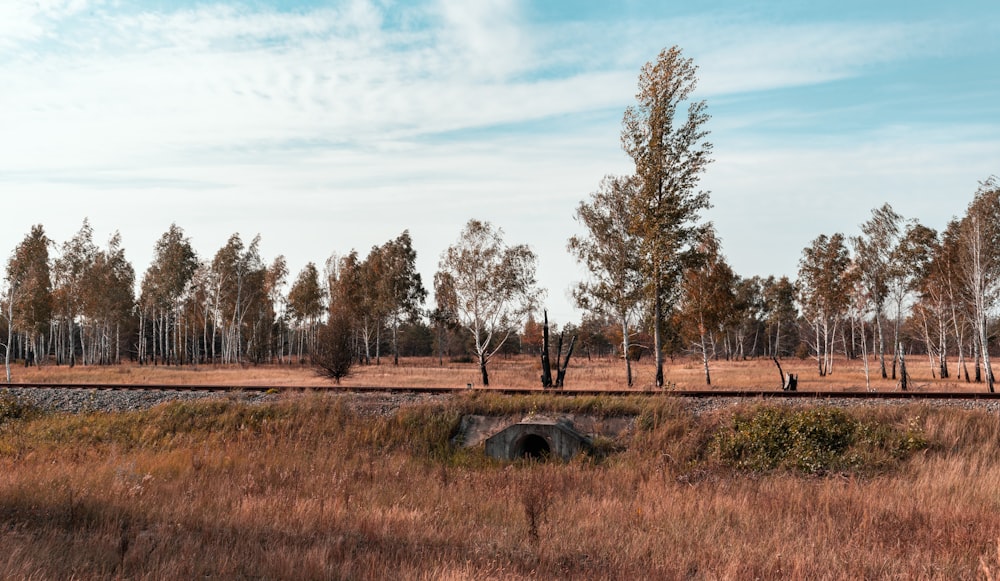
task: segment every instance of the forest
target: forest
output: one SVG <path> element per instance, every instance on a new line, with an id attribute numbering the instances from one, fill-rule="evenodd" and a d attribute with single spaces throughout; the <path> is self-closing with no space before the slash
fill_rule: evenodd
<path id="1" fill-rule="evenodd" d="M 623 149 L 636 162 L 634 175 L 605 177 L 575 210 L 586 233 L 567 240 L 567 252 L 587 268 L 589 276 L 574 287 L 573 296 L 584 317 L 552 331 L 575 337 L 584 357 L 620 357 L 632 385 L 631 362 L 645 356 L 656 360 L 656 384 L 662 387 L 664 357 L 697 357 L 711 385 L 711 361 L 791 357 L 812 358 L 820 377 L 834 372 L 835 355 L 861 361 L 866 375 L 897 378 L 904 355 L 923 357 L 940 378 L 959 376 L 995 389 L 990 359 L 998 324 L 996 308 L 1000 290 L 1000 181 L 994 176 L 981 180 L 963 216 L 954 217 L 940 233 L 902 215 L 887 204 L 874 208 L 855 233 L 822 233 L 802 249 L 797 276 L 740 277 L 727 262 L 717 232 L 700 214 L 710 206 L 710 193 L 698 189 L 699 176 L 712 164 L 706 101 L 691 100 L 697 84 L 697 67 L 674 46 L 642 68 L 635 103 L 624 111 L 621 136 Z M 0 341 L 10 382 L 11 365 L 113 365 L 127 361 L 154 365 L 307 363 L 330 320 L 345 323 L 351 359 L 360 364 L 380 364 L 383 357 L 425 356 L 478 362 L 486 386 L 489 358 L 499 354 L 538 354 L 542 348 L 542 296 L 535 283 L 536 258 L 528 243 L 507 244 L 499 227 L 472 218 L 441 258 L 429 290 L 415 266 L 416 253 L 408 230 L 365 253 L 332 254 L 321 266 L 311 262 L 291 279 L 283 255 L 267 261 L 260 254 L 260 235 L 247 241 L 237 232 L 212 257 L 198 256 L 183 229 L 174 223 L 156 242 L 151 263 L 140 276 L 128 260 L 117 232 L 103 247 L 97 244 L 87 219 L 69 241 L 51 241 L 41 224 L 34 226 L 8 256 L 3 283 Z"/>

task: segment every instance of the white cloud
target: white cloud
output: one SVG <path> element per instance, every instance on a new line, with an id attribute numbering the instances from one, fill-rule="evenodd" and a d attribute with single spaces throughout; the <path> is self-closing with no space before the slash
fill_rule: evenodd
<path id="1" fill-rule="evenodd" d="M 897 61 L 934 42 L 935 32 L 913 25 L 874 26 L 851 24 L 780 26 L 702 18 L 651 22 L 568 24 L 542 29 L 526 21 L 518 1 L 437 2 L 400 16 L 363 0 L 306 12 L 286 12 L 211 4 L 170 12 L 83 11 L 84 2 L 0 4 L 0 193 L 32 199 L 0 236 L 0 250 L 12 248 L 33 223 L 45 223 L 56 241 L 68 238 L 87 214 L 98 230 L 120 228 L 138 272 L 144 271 L 154 240 L 174 221 L 185 227 L 204 256 L 214 252 L 231 232 L 263 235 L 265 251 L 288 254 L 293 271 L 309 260 L 320 263 L 330 251 L 363 250 L 411 228 L 425 277 L 430 278 L 440 252 L 470 216 L 495 221 L 513 241 L 531 242 L 542 258 L 541 281 L 556 304 L 579 273 L 563 246 L 575 229 L 572 210 L 605 173 L 629 171 L 618 145 L 619 112 L 632 100 L 638 68 L 667 42 L 680 44 L 701 68 L 701 92 L 709 97 L 825 82 L 866 73 L 869 67 Z M 785 148 L 761 141 L 721 142 L 706 180 L 717 206 L 712 212 L 736 267 L 754 273 L 779 253 L 793 268 L 803 244 L 820 232 L 849 229 L 882 200 L 899 201 L 898 211 L 919 217 L 924 210 L 903 204 L 910 193 L 930 209 L 938 191 L 965 195 L 956 182 L 980 178 L 985 160 L 1000 159 L 996 140 L 963 133 L 954 138 L 913 133 L 870 136 L 870 145 L 801 143 Z M 488 131 L 492 127 L 566 118 L 559 130 Z M 714 137 L 755 120 L 735 118 L 713 125 Z M 775 206 L 797 211 L 792 217 L 777 213 Z"/>

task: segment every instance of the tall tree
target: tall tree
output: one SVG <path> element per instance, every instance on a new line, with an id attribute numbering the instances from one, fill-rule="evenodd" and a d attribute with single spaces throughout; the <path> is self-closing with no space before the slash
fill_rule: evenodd
<path id="1" fill-rule="evenodd" d="M 938 246 L 936 231 L 922 225 L 915 220 L 907 221 L 892 255 L 893 261 L 892 275 L 889 284 L 889 296 L 893 311 L 893 339 L 894 351 L 891 376 L 895 380 L 897 367 L 902 365 L 901 332 L 905 311 L 912 302 L 911 298 L 919 289 L 919 284 L 930 267 L 933 255 Z"/>
<path id="2" fill-rule="evenodd" d="M 975 196 L 960 224 L 961 246 L 960 262 L 964 279 L 969 290 L 978 347 L 989 392 L 993 393 L 995 389 L 988 345 L 989 341 L 988 320 L 995 307 L 1000 289 L 1000 181 L 994 176 L 980 183 Z"/>
<path id="3" fill-rule="evenodd" d="M 718 337 L 724 327 L 733 318 L 736 299 L 735 288 L 738 279 L 721 254 L 718 240 L 712 232 L 708 230 L 698 245 L 700 264 L 686 273 L 682 283 L 682 294 L 676 315 L 679 320 L 679 327 L 681 334 L 702 359 L 706 384 L 711 385 L 709 362 L 714 356 Z"/>
<path id="4" fill-rule="evenodd" d="M 71 366 L 75 365 L 76 357 L 75 338 L 77 334 L 76 328 L 83 304 L 88 298 L 85 293 L 84 281 L 89 275 L 97 256 L 98 249 L 93 240 L 93 230 L 86 218 L 79 231 L 61 246 L 61 254 L 54 262 L 53 272 L 55 283 L 53 292 L 54 306 L 65 324 L 68 349 L 66 355 Z"/>
<path id="5" fill-rule="evenodd" d="M 456 310 L 458 302 L 454 287 L 454 281 L 450 274 L 440 271 L 435 273 L 434 280 L 435 307 L 430 314 L 430 318 L 437 332 L 436 342 L 439 361 L 439 365 L 443 365 L 443 359 L 446 337 L 456 330 L 459 324 Z"/>
<path id="6" fill-rule="evenodd" d="M 332 256 L 327 264 L 327 282 L 330 296 L 329 305 L 331 312 L 335 309 L 342 315 L 350 318 L 352 331 L 361 344 L 358 352 L 360 363 L 371 364 L 371 351 L 373 343 L 377 343 L 377 335 L 384 319 L 377 303 L 378 294 L 373 284 L 372 267 L 377 258 L 372 259 L 376 254 L 371 253 L 365 261 L 360 260 L 357 251 L 352 249 L 349 254 L 339 257 Z"/>
<path id="7" fill-rule="evenodd" d="M 399 350 L 398 345 L 398 336 L 399 328 L 402 323 L 415 321 L 420 316 L 421 306 L 427 298 L 427 292 L 422 283 L 421 276 L 416 267 L 416 252 L 412 246 L 412 241 L 408 230 L 404 230 L 398 237 L 384 244 L 379 250 L 381 269 L 377 280 L 380 296 L 381 309 L 386 313 L 387 320 L 392 329 L 392 336 L 394 364 L 398 365 Z"/>
<path id="8" fill-rule="evenodd" d="M 264 273 L 262 300 L 259 302 L 257 319 L 255 323 L 255 334 L 260 337 L 261 353 L 269 361 L 274 360 L 276 348 L 279 363 L 283 361 L 285 339 L 283 326 L 285 322 L 286 308 L 286 301 L 283 290 L 287 283 L 287 261 L 283 255 L 278 255 L 267 268 Z"/>
<path id="9" fill-rule="evenodd" d="M 640 249 L 646 270 L 647 294 L 651 307 L 656 363 L 656 386 L 663 386 L 663 323 L 671 305 L 678 295 L 681 274 L 703 227 L 698 224 L 699 212 L 709 207 L 709 192 L 696 189 L 701 175 L 711 161 L 712 144 L 707 141 L 708 132 L 704 127 L 709 119 L 705 100 L 687 102 L 697 85 L 697 68 L 691 59 L 684 58 L 680 48 L 674 46 L 661 52 L 656 61 L 647 63 L 640 73 L 635 105 L 628 107 L 624 116 L 621 140 L 624 149 L 635 163 L 635 173 L 640 181 L 639 194 L 634 198 L 636 216 L 635 231 L 641 241 Z M 680 110 L 687 103 L 686 115 Z"/>
<path id="10" fill-rule="evenodd" d="M 324 309 L 323 292 L 319 279 L 319 273 L 315 264 L 310 261 L 299 273 L 288 294 L 288 303 L 290 315 L 295 324 L 296 342 L 298 359 L 302 361 L 304 348 L 311 350 L 314 345 L 315 332 Z"/>
<path id="11" fill-rule="evenodd" d="M 732 316 L 730 326 L 732 333 L 732 340 L 729 339 L 729 331 L 726 336 L 727 348 L 727 355 L 744 360 L 747 356 L 758 357 L 763 342 L 760 335 L 766 332 L 764 318 L 766 314 L 766 303 L 764 295 L 764 286 L 765 280 L 758 276 L 747 278 L 742 278 L 734 274 L 733 289 Z"/>
<path id="12" fill-rule="evenodd" d="M 886 303 L 889 296 L 890 286 L 896 267 L 893 260 L 899 240 L 901 217 L 888 203 L 872 211 L 872 217 L 861 226 L 862 235 L 851 238 L 855 253 L 855 258 L 861 283 L 860 287 L 870 304 L 870 309 L 874 317 L 874 326 L 877 333 L 877 345 L 881 373 L 883 378 L 888 377 L 885 356 L 885 336 L 882 322 Z"/>
<path id="13" fill-rule="evenodd" d="M 784 352 L 782 345 L 783 331 L 793 333 L 797 328 L 798 311 L 795 302 L 797 291 L 795 284 L 785 276 L 776 279 L 772 276 L 763 281 L 763 292 L 765 317 L 770 329 L 768 336 L 774 338 L 771 347 L 771 356 L 780 358 Z M 793 341 L 788 345 L 797 345 L 797 337 L 793 337 Z"/>
<path id="14" fill-rule="evenodd" d="M 813 328 L 815 353 L 820 377 L 832 372 L 833 351 L 838 327 L 848 309 L 852 279 L 848 276 L 851 259 L 842 234 L 838 233 L 831 236 L 820 235 L 804 250 L 799 265 L 798 285 L 803 313 Z"/>
<path id="15" fill-rule="evenodd" d="M 484 387 L 489 385 L 487 363 L 503 346 L 510 334 L 522 326 L 523 319 L 532 311 L 541 294 L 535 287 L 536 256 L 527 245 L 508 246 L 504 243 L 502 230 L 496 229 L 488 222 L 470 220 L 462 231 L 457 242 L 445 250 L 439 262 L 439 273 L 450 278 L 451 298 L 456 302 L 448 308 L 456 313 L 458 322 L 472 334 Z"/>
<path id="16" fill-rule="evenodd" d="M 49 248 L 52 243 L 45 233 L 42 225 L 35 225 L 13 252 L 7 263 L 8 305 L 8 341 L 6 357 L 7 378 L 10 382 L 10 360 L 14 331 L 20 332 L 29 348 L 25 358 L 34 358 L 36 365 L 44 359 L 43 337 L 50 324 L 52 312 L 52 289 L 50 273 Z"/>
<path id="17" fill-rule="evenodd" d="M 634 200 L 638 195 L 639 181 L 636 177 L 606 176 L 588 201 L 580 202 L 575 216 L 587 229 L 586 237 L 575 236 L 569 239 L 568 250 L 588 269 L 589 280 L 579 283 L 573 293 L 577 306 L 591 313 L 613 317 L 621 327 L 623 355 L 630 352 L 630 342 L 641 301 L 643 287 L 641 255 L 637 251 L 639 240 L 635 233 Z M 624 356 L 627 386 L 631 387 L 633 383 L 630 357 Z"/>
<path id="18" fill-rule="evenodd" d="M 81 346 L 85 363 L 119 363 L 121 359 L 122 328 L 131 324 L 135 306 L 135 271 L 125 256 L 119 232 L 115 232 L 109 240 L 107 250 L 97 250 L 91 266 L 86 272 L 81 285 L 82 298 L 81 311 L 85 324 L 83 328 L 89 329 L 89 340 L 85 342 L 81 331 Z M 89 345 L 89 353 L 85 349 Z"/>
<path id="19" fill-rule="evenodd" d="M 249 341 L 251 349 L 256 349 L 258 345 L 252 332 L 258 317 L 247 317 L 252 313 L 260 313 L 260 304 L 266 297 L 265 281 L 266 269 L 259 253 L 260 235 L 256 236 L 246 247 L 238 233 L 234 233 L 214 256 L 211 266 L 216 278 L 218 302 L 216 325 L 222 330 L 222 359 L 224 363 L 240 362 L 244 354 L 244 348 Z"/>
<path id="20" fill-rule="evenodd" d="M 140 305 L 145 315 L 140 322 L 140 360 L 145 360 L 145 334 L 142 329 L 146 320 L 150 322 L 152 341 L 152 358 L 155 363 L 157 355 L 166 362 L 178 360 L 178 330 L 186 290 L 199 264 L 195 251 L 182 229 L 175 224 L 171 224 L 170 228 L 163 234 L 154 247 L 153 260 L 144 275 L 141 285 Z"/>
<path id="21" fill-rule="evenodd" d="M 952 220 L 932 248 L 931 257 L 917 284 L 918 296 L 914 309 L 922 324 L 929 352 L 937 353 L 940 378 L 948 378 L 951 374 L 947 362 L 950 338 L 954 337 L 957 354 L 957 374 L 960 378 L 964 370 L 967 382 L 969 377 L 965 359 L 967 338 L 971 319 L 968 288 L 961 274 L 959 221 Z"/>

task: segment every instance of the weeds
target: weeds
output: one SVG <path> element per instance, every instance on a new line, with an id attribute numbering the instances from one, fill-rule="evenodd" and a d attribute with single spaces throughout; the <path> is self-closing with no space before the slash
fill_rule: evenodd
<path id="1" fill-rule="evenodd" d="M 1000 457 L 993 448 L 1000 426 L 993 414 L 914 408 L 886 412 L 813 410 L 772 412 L 768 423 L 748 409 L 736 414 L 751 433 L 762 434 L 785 425 L 787 441 L 809 440 L 846 458 L 864 448 L 889 462 L 873 477 L 801 477 L 798 468 L 749 475 L 719 465 L 712 447 L 715 435 L 736 433 L 731 411 L 695 416 L 667 401 L 587 403 L 605 413 L 638 408 L 637 428 L 609 446 L 628 446 L 602 461 L 500 463 L 448 442 L 468 403 L 459 397 L 440 404 L 401 408 L 396 414 L 356 414 L 333 397 L 305 396 L 257 406 L 225 401 L 179 404 L 123 414 L 41 415 L 11 421 L 0 433 L 0 450 L 19 446 L 20 455 L 0 455 L 0 578 L 269 579 L 493 578 L 498 579 L 575 578 L 910 578 L 947 579 L 997 576 L 991 552 L 980 562 L 982 538 L 1000 538 L 996 482 L 1000 480 Z M 540 409 L 564 409 L 579 405 L 566 398 L 540 399 Z M 488 400 L 474 405 L 526 412 L 530 407 Z M 928 445 L 926 455 L 905 451 Z"/>

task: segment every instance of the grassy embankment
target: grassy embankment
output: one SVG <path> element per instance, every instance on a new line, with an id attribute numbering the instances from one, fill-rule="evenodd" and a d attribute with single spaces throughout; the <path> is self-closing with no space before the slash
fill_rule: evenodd
<path id="1" fill-rule="evenodd" d="M 178 579 L 189 578 L 332 579 L 704 578 L 904 578 L 947 579 L 984 577 L 997 571 L 1000 519 L 1000 420 L 987 413 L 915 407 L 796 413 L 741 407 L 695 416 L 671 399 L 509 398 L 479 394 L 453 397 L 447 404 L 406 408 L 392 417 L 358 416 L 338 398 L 305 394 L 258 407 L 227 401 L 165 405 L 146 412 L 68 416 L 25 416 L 17 406 L 4 407 L 0 441 L 0 579 Z M 599 441 L 603 459 L 581 457 L 569 463 L 498 463 L 448 443 L 463 413 L 507 413 L 533 410 L 636 416 L 636 428 L 620 442 Z"/>

